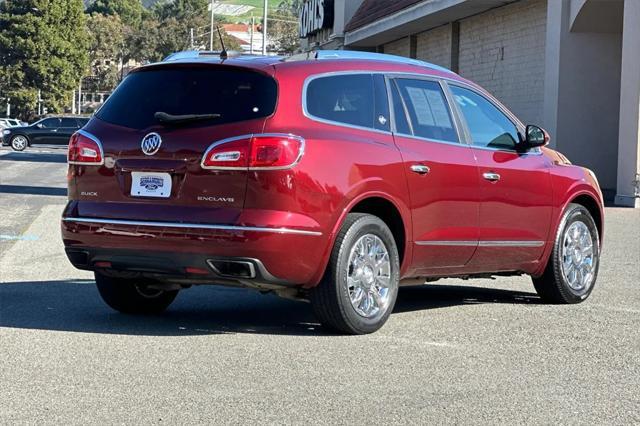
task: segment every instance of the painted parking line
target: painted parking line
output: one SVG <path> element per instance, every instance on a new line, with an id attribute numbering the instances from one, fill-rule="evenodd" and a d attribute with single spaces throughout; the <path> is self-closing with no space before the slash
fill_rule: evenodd
<path id="1" fill-rule="evenodd" d="M 39 240 L 39 237 L 35 235 L 16 235 L 0 234 L 0 241 L 14 241 L 18 240 L 23 241 L 35 241 Z"/>

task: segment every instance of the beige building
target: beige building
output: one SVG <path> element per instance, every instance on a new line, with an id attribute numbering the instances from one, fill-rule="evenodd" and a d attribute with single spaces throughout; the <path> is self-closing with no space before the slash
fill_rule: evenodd
<path id="1" fill-rule="evenodd" d="M 478 83 L 498 97 L 524 121 L 542 125 L 552 134 L 551 146 L 561 150 L 572 162 L 592 168 L 598 176 L 606 198 L 619 205 L 640 207 L 640 0 L 336 0 L 325 4 L 335 8 L 334 19 L 302 40 L 303 49 L 340 48 L 375 51 L 417 58 L 445 66 Z"/>

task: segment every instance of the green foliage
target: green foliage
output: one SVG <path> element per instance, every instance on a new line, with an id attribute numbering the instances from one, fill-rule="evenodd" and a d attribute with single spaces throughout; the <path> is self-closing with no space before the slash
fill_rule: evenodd
<path id="1" fill-rule="evenodd" d="M 208 10 L 209 0 L 176 0 L 172 2 L 157 4 L 152 11 L 160 23 L 158 46 L 159 57 L 164 57 L 171 53 L 192 48 L 199 49 L 209 49 L 209 38 L 210 14 Z M 241 48 L 235 38 L 230 37 L 221 29 L 227 50 L 235 50 Z M 217 32 L 214 27 L 213 50 L 220 50 L 221 46 Z M 194 31 L 194 46 L 191 46 L 190 33 L 192 27 Z M 223 17 L 216 17 L 215 25 L 224 23 Z"/>
<path id="2" fill-rule="evenodd" d="M 119 69 L 117 64 L 122 55 L 122 51 L 124 44 L 124 27 L 118 15 L 104 15 L 95 13 L 87 17 L 87 25 L 90 35 L 89 57 L 91 66 L 91 78 L 84 80 L 83 84 L 84 90 L 95 91 L 109 91 L 117 84 L 119 77 Z"/>
<path id="3" fill-rule="evenodd" d="M 269 38 L 274 41 L 269 47 L 270 50 L 274 50 L 283 54 L 292 54 L 299 48 L 298 14 L 302 4 L 302 0 L 282 0 L 271 15 L 273 19 L 269 20 L 267 29 Z"/>
<path id="4" fill-rule="evenodd" d="M 119 16 L 120 20 L 126 25 L 132 27 L 139 27 L 145 14 L 144 9 L 140 0 L 95 0 L 87 9 L 87 13 L 97 13 L 112 16 Z"/>
<path id="5" fill-rule="evenodd" d="M 71 103 L 72 92 L 87 69 L 89 64 L 87 51 L 89 40 L 81 0 L 6 0 L 0 3 L 0 92 L 1 96 L 11 99 L 15 115 L 25 118 L 31 118 L 36 109 L 38 88 L 42 91 L 42 97 L 45 105 L 49 112 L 63 112 Z"/>

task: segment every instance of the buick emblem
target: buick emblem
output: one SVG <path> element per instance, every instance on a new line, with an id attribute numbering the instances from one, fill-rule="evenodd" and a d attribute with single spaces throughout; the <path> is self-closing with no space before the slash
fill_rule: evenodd
<path id="1" fill-rule="evenodd" d="M 154 155 L 159 149 L 162 143 L 162 140 L 159 134 L 155 133 L 149 133 L 142 139 L 141 146 L 142 152 L 146 155 Z"/>

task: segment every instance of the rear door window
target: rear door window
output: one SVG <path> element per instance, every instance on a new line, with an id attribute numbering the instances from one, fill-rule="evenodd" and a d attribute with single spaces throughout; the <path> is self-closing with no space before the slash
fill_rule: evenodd
<path id="1" fill-rule="evenodd" d="M 78 128 L 76 120 L 73 118 L 62 118 L 61 121 L 61 127 L 68 128 Z"/>
<path id="2" fill-rule="evenodd" d="M 56 128 L 60 127 L 60 119 L 58 118 L 47 118 L 38 123 L 44 128 Z"/>
<path id="3" fill-rule="evenodd" d="M 308 84 L 306 94 L 306 108 L 308 113 L 315 117 L 333 122 L 368 128 L 376 128 L 374 121 L 375 102 L 374 93 L 374 82 L 371 74 L 350 74 L 346 75 L 335 75 L 315 78 Z"/>
<path id="4" fill-rule="evenodd" d="M 150 68 L 129 74 L 94 116 L 101 120 L 129 128 L 142 129 L 158 124 L 153 114 L 160 112 L 178 116 L 197 114 L 220 114 L 218 118 L 191 123 L 190 126 L 205 126 L 236 122 L 266 117 L 274 112 L 277 100 L 277 84 L 273 78 L 255 71 L 227 66 L 176 66 L 169 68 Z"/>
<path id="5" fill-rule="evenodd" d="M 402 78 L 395 81 L 407 110 L 414 136 L 436 141 L 455 142 L 459 141 L 452 116 L 446 99 L 439 83 L 434 81 Z"/>

